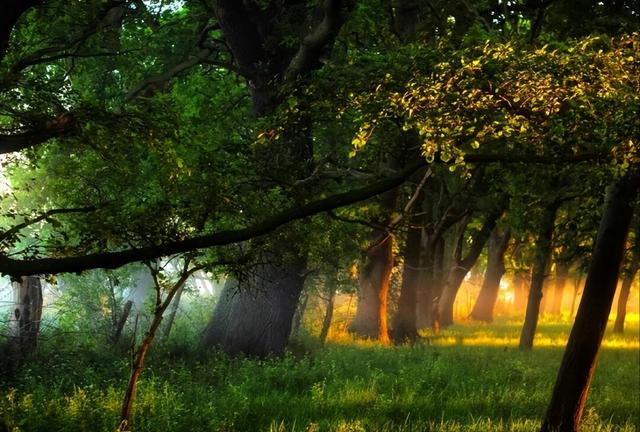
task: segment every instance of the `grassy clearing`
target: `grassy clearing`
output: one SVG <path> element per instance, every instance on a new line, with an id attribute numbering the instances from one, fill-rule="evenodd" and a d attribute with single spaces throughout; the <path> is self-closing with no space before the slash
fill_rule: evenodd
<path id="1" fill-rule="evenodd" d="M 519 328 L 515 323 L 505 322 L 489 326 L 462 325 L 436 335 L 427 335 L 425 341 L 413 347 L 384 347 L 368 342 L 354 342 L 334 329 L 334 340 L 322 351 L 308 334 L 292 354 L 281 360 L 258 361 L 243 359 L 231 360 L 218 353 L 201 354 L 189 351 L 188 345 L 171 345 L 155 350 L 142 380 L 134 418 L 134 428 L 140 431 L 535 431 L 544 412 L 569 328 L 567 324 L 541 323 L 538 347 L 529 353 L 522 353 L 515 349 Z M 99 353 L 88 350 L 51 350 L 11 382 L 1 384 L 0 415 L 12 431 L 113 431 L 128 373 L 128 362 L 122 355 Z M 591 391 L 583 431 L 637 431 L 640 423 L 640 361 L 638 345 L 638 327 L 636 322 L 623 337 L 608 335 Z"/>

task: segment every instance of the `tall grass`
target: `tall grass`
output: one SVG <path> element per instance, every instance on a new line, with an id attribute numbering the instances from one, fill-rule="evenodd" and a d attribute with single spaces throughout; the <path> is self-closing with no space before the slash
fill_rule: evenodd
<path id="1" fill-rule="evenodd" d="M 284 358 L 264 361 L 228 358 L 217 352 L 199 353 L 181 341 L 154 350 L 142 379 L 133 422 L 133 430 L 144 431 L 524 431 L 535 431 L 546 406 L 569 329 L 569 325 L 542 322 L 534 351 L 524 354 L 515 348 L 519 327 L 513 321 L 481 326 L 464 325 L 436 334 L 426 334 L 422 342 L 412 347 L 385 347 L 369 342 L 354 341 L 336 329 L 327 347 L 321 350 L 311 334 L 304 334 L 297 348 Z M 35 362 L 19 371 L 16 377 L 1 384 L 0 415 L 11 431 L 113 431 L 129 371 L 128 359 L 123 354 L 77 349 L 50 348 Z M 640 421 L 640 360 L 638 346 L 638 325 L 634 323 L 625 336 L 607 336 L 589 398 L 583 431 L 637 431 Z"/>

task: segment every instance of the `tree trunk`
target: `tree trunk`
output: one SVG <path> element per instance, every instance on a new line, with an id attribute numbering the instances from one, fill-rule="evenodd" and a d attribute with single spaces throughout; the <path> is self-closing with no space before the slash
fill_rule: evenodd
<path id="1" fill-rule="evenodd" d="M 304 295 L 299 301 L 293 316 L 290 337 L 296 336 L 298 333 L 301 326 L 303 317 L 306 310 L 309 298 L 309 295 Z"/>
<path id="2" fill-rule="evenodd" d="M 640 239 L 636 238 L 639 233 L 636 233 L 635 246 L 632 253 L 632 258 L 628 268 L 624 275 L 617 306 L 617 313 L 613 331 L 620 334 L 624 333 L 624 326 L 626 315 L 627 304 L 632 284 L 640 264 Z"/>
<path id="3" fill-rule="evenodd" d="M 195 269 L 188 270 L 188 262 L 185 262 L 185 267 L 183 272 L 178 281 L 172 286 L 164 300 L 161 300 L 161 290 L 156 277 L 154 280 L 156 287 L 156 304 L 152 321 L 149 328 L 146 333 L 142 343 L 137 349 L 128 385 L 122 403 L 120 421 L 116 432 L 124 432 L 130 430 L 130 420 L 137 393 L 137 384 L 143 369 L 146 356 L 157 331 L 161 324 L 163 319 L 164 313 L 175 297 L 178 290 L 182 289 L 186 281 Z"/>
<path id="4" fill-rule="evenodd" d="M 460 287 L 464 279 L 470 268 L 462 266 L 458 264 L 453 267 L 450 271 L 441 297 L 438 302 L 437 309 L 437 317 L 438 323 L 441 328 L 446 328 L 454 324 L 454 319 L 453 314 L 455 299 Z"/>
<path id="5" fill-rule="evenodd" d="M 341 2 L 331 2 L 329 7 L 317 9 L 319 19 L 314 27 L 302 26 L 292 34 L 301 36 L 299 48 L 291 50 L 291 43 L 284 43 L 282 26 L 274 26 L 275 22 L 294 29 L 307 19 L 296 14 L 275 15 L 279 8 L 263 8 L 253 3 L 230 0 L 221 0 L 212 8 L 237 68 L 246 80 L 256 118 L 265 117 L 273 113 L 293 89 L 301 89 L 298 85 L 286 86 L 299 78 L 305 76 L 322 65 L 320 58 L 330 49 L 352 6 Z M 291 332 L 292 321 L 303 286 L 306 269 L 306 252 L 303 248 L 303 237 L 287 229 L 266 252 L 254 252 L 258 259 L 267 258 L 266 263 L 253 261 L 252 275 L 242 278 L 238 292 L 224 290 L 202 340 L 204 346 L 218 345 L 231 354 L 243 354 L 261 357 L 283 354 Z M 256 159 L 265 165 L 258 168 L 266 174 L 269 186 L 274 178 L 291 185 L 301 178 L 308 177 L 313 155 L 312 119 L 303 116 L 286 130 L 277 146 L 264 146 L 256 151 Z M 302 195 L 306 193 L 298 188 L 295 193 Z M 249 247 L 257 249 L 255 242 Z"/>
<path id="6" fill-rule="evenodd" d="M 556 265 L 555 279 L 553 295 L 553 301 L 550 308 L 550 313 L 557 316 L 561 315 L 562 309 L 562 302 L 565 288 L 567 280 L 569 273 L 569 264 L 562 262 L 557 262 Z"/>
<path id="7" fill-rule="evenodd" d="M 130 431 L 129 425 L 134 403 L 136 398 L 137 390 L 137 384 L 143 369 L 145 359 L 154 337 L 157 330 L 162 321 L 162 314 L 158 315 L 156 314 L 148 331 L 146 334 L 142 344 L 138 349 L 132 366 L 132 370 L 121 409 L 121 416 L 119 425 L 117 431 L 121 432 Z"/>
<path id="8" fill-rule="evenodd" d="M 15 304 L 11 319 L 11 338 L 10 343 L 13 347 L 12 351 L 15 356 L 14 360 L 17 364 L 33 355 L 36 349 L 42 314 L 43 297 L 42 296 L 42 288 L 40 278 L 33 276 L 23 276 L 17 281 L 13 281 L 14 299 Z"/>
<path id="9" fill-rule="evenodd" d="M 371 247 L 367 252 L 367 262 L 360 274 L 360 287 L 356 315 L 350 327 L 350 331 L 364 337 L 376 338 L 383 343 L 389 343 L 387 320 L 387 309 L 389 282 L 393 264 L 393 236 L 389 234 L 382 241 Z"/>
<path id="10" fill-rule="evenodd" d="M 514 293 L 514 302 L 515 310 L 519 312 L 524 312 L 526 307 L 526 302 L 527 292 L 526 288 L 528 285 L 529 276 L 529 272 L 519 271 L 514 277 L 513 283 Z"/>
<path id="11" fill-rule="evenodd" d="M 128 300 L 124 306 L 121 314 L 114 330 L 113 335 L 111 339 L 113 345 L 118 344 L 123 330 L 133 305 L 133 300 Z"/>
<path id="12" fill-rule="evenodd" d="M 543 281 L 542 290 L 541 300 L 539 310 L 539 315 L 544 315 L 542 314 L 548 313 L 551 306 L 550 292 L 551 292 L 550 285 L 550 278 L 548 277 L 551 273 L 551 264 L 552 266 L 551 254 L 547 262 L 547 267 L 544 273 L 545 276 Z"/>
<path id="13" fill-rule="evenodd" d="M 437 308 L 438 302 L 442 295 L 444 289 L 446 276 L 445 269 L 445 242 L 444 238 L 440 237 L 434 242 L 433 253 L 433 277 L 429 279 L 431 288 L 431 297 L 429 300 L 430 303 L 428 309 L 429 312 L 427 324 L 433 330 L 437 330 L 439 325 L 439 321 Z"/>
<path id="14" fill-rule="evenodd" d="M 241 354 L 261 358 L 283 355 L 290 336 L 293 317 L 303 288 L 306 265 L 305 261 L 283 263 L 279 255 L 270 259 L 266 256 L 263 263 L 257 263 L 247 273 L 246 278 L 238 282 L 230 279 L 226 283 L 213 315 L 203 335 L 202 347 L 220 346 L 226 353 L 233 355 Z"/>
<path id="15" fill-rule="evenodd" d="M 162 336 L 162 340 L 164 341 L 168 340 L 173 326 L 175 322 L 176 317 L 179 307 L 182 295 L 184 290 L 186 283 L 181 285 L 178 289 L 176 293 L 170 309 L 169 315 L 166 320 Z"/>
<path id="16" fill-rule="evenodd" d="M 463 259 L 460 260 L 465 229 L 462 233 L 458 243 L 455 261 L 450 271 L 441 296 L 438 302 L 437 310 L 439 325 L 442 329 L 452 325 L 454 321 L 453 316 L 454 305 L 457 294 L 466 275 L 476 262 L 490 235 L 503 211 L 502 207 L 493 210 L 487 217 L 481 229 L 474 234 L 471 245 L 467 254 Z"/>
<path id="17" fill-rule="evenodd" d="M 493 311 L 497 300 L 500 287 L 500 282 L 505 272 L 504 257 L 510 238 L 510 233 L 507 229 L 502 235 L 497 227 L 492 233 L 489 240 L 487 266 L 484 279 L 476 302 L 470 315 L 472 319 L 488 322 L 493 322 Z"/>
<path id="18" fill-rule="evenodd" d="M 335 286 L 332 286 L 330 289 L 326 307 L 325 313 L 319 338 L 322 345 L 324 345 L 326 341 L 330 328 L 333 316 L 335 302 L 335 298 L 336 292 Z"/>
<path id="19" fill-rule="evenodd" d="M 419 21 L 420 3 L 418 0 L 397 0 L 392 4 L 394 15 L 393 13 L 392 28 L 393 32 L 404 42 L 407 42 L 416 36 L 420 20 Z"/>
<path id="20" fill-rule="evenodd" d="M 545 209 L 541 222 L 540 231 L 536 240 L 536 248 L 533 266 L 531 282 L 526 310 L 524 324 L 521 333 L 519 345 L 521 350 L 529 350 L 532 348 L 540 311 L 540 307 L 543 294 L 543 286 L 552 252 L 552 240 L 556 215 L 560 204 L 554 203 Z"/>
<path id="21" fill-rule="evenodd" d="M 423 229 L 415 226 L 409 226 L 408 230 L 404 255 L 404 260 L 403 277 L 398 304 L 398 308 L 393 327 L 393 338 L 395 343 L 399 344 L 407 341 L 414 342 L 417 337 L 417 323 L 416 319 L 417 311 L 417 298 L 418 288 L 421 278 L 421 260 L 420 260 Z"/>
<path id="22" fill-rule="evenodd" d="M 583 295 L 577 314 L 563 357 L 547 412 L 542 424 L 541 432 L 577 431 L 579 426 L 591 379 L 594 372 L 600 347 L 615 293 L 620 266 L 623 258 L 625 245 L 633 210 L 633 202 L 637 196 L 640 183 L 640 171 L 637 166 L 632 166 L 627 173 L 609 188 Z"/>
<path id="23" fill-rule="evenodd" d="M 435 252 L 431 236 L 425 232 L 422 237 L 420 257 L 420 271 L 418 275 L 416 298 L 416 325 L 417 329 L 430 327 L 433 320 L 433 305 L 436 294 L 436 290 L 434 278 Z"/>
<path id="24" fill-rule="evenodd" d="M 580 294 L 580 288 L 582 284 L 582 275 L 577 275 L 576 279 L 574 281 L 574 287 L 571 304 L 570 314 L 570 318 L 574 318 L 575 316 L 575 308 L 577 301 L 578 297 Z"/>

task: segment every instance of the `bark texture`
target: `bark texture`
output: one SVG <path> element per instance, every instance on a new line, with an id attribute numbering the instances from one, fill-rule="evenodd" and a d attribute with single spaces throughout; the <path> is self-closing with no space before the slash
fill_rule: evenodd
<path id="1" fill-rule="evenodd" d="M 496 226 L 489 239 L 487 266 L 482 285 L 477 299 L 473 309 L 470 315 L 472 319 L 487 322 L 492 322 L 494 308 L 498 297 L 500 286 L 500 282 L 505 272 L 504 256 L 508 246 L 510 238 L 510 233 L 508 229 L 503 232 Z"/>
<path id="2" fill-rule="evenodd" d="M 16 361 L 20 361 L 33 355 L 36 349 L 42 314 L 42 307 L 43 303 L 41 282 L 39 277 L 27 276 L 13 282 L 15 307 L 12 314 L 11 325 L 11 344 L 15 347 L 15 351 L 18 357 Z"/>
<path id="3" fill-rule="evenodd" d="M 633 211 L 633 203 L 637 196 L 640 185 L 640 171 L 637 166 L 632 166 L 626 174 L 609 188 L 593 254 L 582 298 L 577 314 L 564 354 L 553 391 L 550 403 L 541 427 L 541 432 L 578 431 L 592 376 L 594 372 L 600 347 L 615 293 L 620 266 L 624 255 L 624 249 Z"/>
<path id="4" fill-rule="evenodd" d="M 255 264 L 240 282 L 229 279 L 225 285 L 212 317 L 203 335 L 202 343 L 204 347 L 218 346 L 231 355 L 245 355 L 262 358 L 270 356 L 281 356 L 284 352 L 290 336 L 292 321 L 304 283 L 306 267 L 304 262 L 282 264 L 275 260 L 263 259 L 264 264 Z"/>
<path id="5" fill-rule="evenodd" d="M 404 254 L 404 264 L 401 289 L 398 304 L 398 309 L 394 320 L 393 331 L 393 339 L 395 343 L 414 342 L 417 337 L 417 295 L 420 284 L 422 271 L 420 258 L 421 252 L 422 234 L 423 230 L 419 227 L 414 226 L 410 226 L 407 231 L 407 236 Z"/>
<path id="6" fill-rule="evenodd" d="M 359 276 L 359 290 L 356 314 L 349 330 L 363 337 L 376 338 L 383 343 L 389 343 L 387 316 L 389 281 L 393 265 L 393 236 L 388 233 L 383 240 L 367 250 L 367 261 Z"/>
<path id="7" fill-rule="evenodd" d="M 536 240 L 536 248 L 532 272 L 531 282 L 523 327 L 521 333 L 519 345 L 521 350 L 529 350 L 532 348 L 540 312 L 541 301 L 543 294 L 543 287 L 552 251 L 552 240 L 556 216 L 559 205 L 558 203 L 548 206 L 544 211 L 540 225 L 540 230 Z"/>

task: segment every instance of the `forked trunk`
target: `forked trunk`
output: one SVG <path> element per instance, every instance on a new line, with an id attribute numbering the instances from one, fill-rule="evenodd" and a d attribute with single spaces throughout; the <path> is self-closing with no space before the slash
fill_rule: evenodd
<path id="1" fill-rule="evenodd" d="M 552 240 L 556 215 L 559 205 L 555 204 L 545 209 L 541 223 L 540 231 L 536 240 L 536 248 L 533 266 L 531 282 L 526 310 L 524 324 L 521 333 L 519 345 L 521 350 L 529 350 L 532 348 L 540 311 L 541 302 L 543 294 L 543 286 L 552 252 Z"/>
<path id="2" fill-rule="evenodd" d="M 500 282 L 505 272 L 504 257 L 510 238 L 510 233 L 507 229 L 502 235 L 497 227 L 493 232 L 489 240 L 487 266 L 484 279 L 476 302 L 470 315 L 472 319 L 488 322 L 493 322 L 493 311 L 498 297 L 500 286 Z"/>
<path id="3" fill-rule="evenodd" d="M 494 209 L 486 218 L 482 228 L 473 235 L 472 241 L 466 256 L 461 258 L 464 239 L 464 229 L 462 232 L 456 248 L 456 256 L 455 261 L 450 271 L 441 296 L 437 305 L 437 311 L 440 327 L 445 328 L 452 325 L 454 321 L 453 313 L 456 296 L 465 277 L 469 271 L 475 264 L 481 252 L 488 240 L 497 222 L 503 211 L 503 207 L 499 207 Z"/>
<path id="4" fill-rule="evenodd" d="M 547 412 L 542 424 L 541 432 L 578 431 L 592 376 L 594 372 L 600 347 L 604 334 L 615 293 L 620 266 L 624 255 L 624 249 L 633 211 L 633 203 L 637 196 L 640 183 L 640 171 L 637 166 L 632 166 L 622 178 L 616 181 L 608 191 L 595 245 L 580 306 L 566 347 Z"/>
<path id="5" fill-rule="evenodd" d="M 142 344 L 137 348 L 127 388 L 123 400 L 121 408 L 120 421 L 116 432 L 124 432 L 130 430 L 130 422 L 137 393 L 137 384 L 142 373 L 146 356 L 157 332 L 162 322 L 164 313 L 175 297 L 178 290 L 182 288 L 188 278 L 196 269 L 188 270 L 188 261 L 183 272 L 178 281 L 171 287 L 164 300 L 161 300 L 160 293 L 160 286 L 156 277 L 153 278 L 156 286 L 156 304 L 152 321 L 144 337 Z"/>

